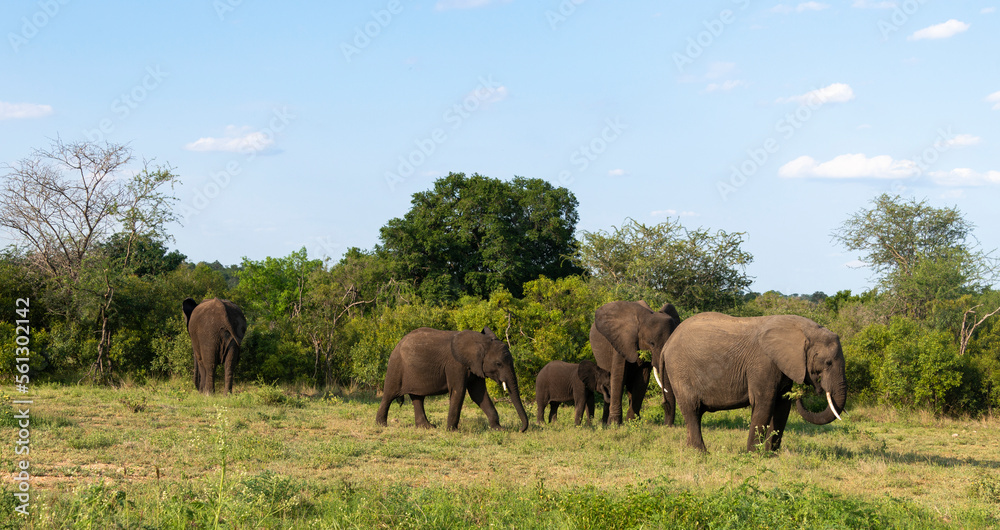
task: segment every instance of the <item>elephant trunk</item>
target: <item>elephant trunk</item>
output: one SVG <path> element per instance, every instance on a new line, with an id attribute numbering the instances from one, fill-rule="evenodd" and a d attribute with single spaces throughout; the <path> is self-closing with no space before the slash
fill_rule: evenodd
<path id="1" fill-rule="evenodd" d="M 813 424 L 820 425 L 824 425 L 830 423 L 836 419 L 841 419 L 839 413 L 844 411 L 846 403 L 846 382 L 841 381 L 833 390 L 825 390 L 828 407 L 821 412 L 815 413 L 805 408 L 801 399 L 798 400 L 796 405 L 799 414 L 807 421 Z M 818 387 L 818 391 L 823 392 Z"/>
<path id="2" fill-rule="evenodd" d="M 516 380 L 507 385 L 511 398 L 511 399 L 519 418 L 521 421 L 521 425 L 520 432 L 525 432 L 528 427 L 528 418 L 523 405 L 519 391 L 519 387 Z"/>

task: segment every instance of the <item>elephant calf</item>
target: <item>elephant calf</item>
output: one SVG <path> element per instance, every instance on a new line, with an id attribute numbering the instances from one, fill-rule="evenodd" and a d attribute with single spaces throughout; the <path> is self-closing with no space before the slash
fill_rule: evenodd
<path id="1" fill-rule="evenodd" d="M 586 406 L 588 425 L 593 420 L 595 404 L 594 392 L 600 392 L 603 396 L 607 407 L 610 402 L 610 373 L 591 361 L 584 361 L 578 364 L 556 361 L 551 361 L 543 367 L 536 378 L 537 423 L 543 423 L 543 413 L 546 405 L 550 405 L 549 423 L 556 421 L 559 404 L 572 401 L 576 407 L 575 424 L 579 426 Z"/>

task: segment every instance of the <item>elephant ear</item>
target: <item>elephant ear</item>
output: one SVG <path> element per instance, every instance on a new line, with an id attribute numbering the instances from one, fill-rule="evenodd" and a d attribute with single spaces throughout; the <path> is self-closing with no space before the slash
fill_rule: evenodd
<path id="1" fill-rule="evenodd" d="M 617 301 L 608 303 L 598 308 L 595 314 L 595 326 L 598 330 L 609 342 L 615 350 L 629 362 L 637 362 L 637 339 L 641 318 L 653 313 L 644 302 Z"/>
<path id="2" fill-rule="evenodd" d="M 247 329 L 247 323 L 244 315 L 241 309 L 235 304 L 227 300 L 222 300 L 226 313 L 226 317 L 230 327 L 230 331 L 237 345 L 241 345 Z"/>
<path id="3" fill-rule="evenodd" d="M 674 306 L 674 305 L 668 302 L 663 305 L 659 311 L 659 312 L 664 313 L 671 317 L 674 321 L 675 327 L 681 323 L 681 319 L 678 312 Z"/>
<path id="4" fill-rule="evenodd" d="M 772 360 L 781 372 L 797 383 L 801 384 L 805 382 L 807 373 L 807 364 L 806 364 L 808 344 L 807 338 L 800 328 L 784 319 L 774 319 L 764 328 L 760 343 L 762 353 Z"/>
<path id="5" fill-rule="evenodd" d="M 492 339 L 486 334 L 487 330 L 491 336 L 492 332 L 487 327 L 482 333 L 471 330 L 467 330 L 459 332 L 454 336 L 451 342 L 451 352 L 453 357 L 477 376 L 481 378 L 485 378 L 484 368 L 483 366 L 488 342 Z"/>
<path id="6" fill-rule="evenodd" d="M 596 390 L 598 386 L 598 367 L 594 362 L 587 360 L 583 360 L 578 367 L 577 374 L 580 380 L 583 381 L 587 389 Z"/>
<path id="7" fill-rule="evenodd" d="M 196 301 L 191 298 L 187 298 L 182 302 L 182 306 L 185 317 L 186 327 L 189 326 L 191 313 L 198 304 Z"/>

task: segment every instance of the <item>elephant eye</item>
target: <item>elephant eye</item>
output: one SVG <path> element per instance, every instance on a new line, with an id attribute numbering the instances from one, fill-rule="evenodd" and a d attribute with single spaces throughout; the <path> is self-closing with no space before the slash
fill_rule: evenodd
<path id="1" fill-rule="evenodd" d="M 831 367 L 833 363 L 832 360 L 827 360 L 825 364 L 829 367 L 830 365 Z"/>

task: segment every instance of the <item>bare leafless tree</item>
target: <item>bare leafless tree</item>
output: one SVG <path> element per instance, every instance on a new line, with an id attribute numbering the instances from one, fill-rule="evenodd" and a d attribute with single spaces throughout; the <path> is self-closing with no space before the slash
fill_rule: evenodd
<path id="1" fill-rule="evenodd" d="M 5 228 L 25 249 L 34 266 L 67 301 L 59 311 L 70 319 L 81 296 L 97 302 L 98 351 L 95 367 L 103 380 L 110 376 L 110 333 L 108 322 L 118 279 L 128 270 L 134 243 L 141 235 L 166 239 L 165 225 L 177 219 L 172 210 L 173 194 L 162 190 L 165 185 L 173 186 L 177 178 L 168 167 L 153 167 L 144 159 L 137 170 L 131 167 L 135 162 L 132 150 L 128 145 L 90 142 L 66 142 L 56 138 L 48 149 L 37 149 L 28 157 L 12 165 L 0 166 L 5 171 L 0 189 L 0 227 Z M 123 233 L 126 243 L 124 257 L 101 256 L 100 247 L 115 232 Z"/>

